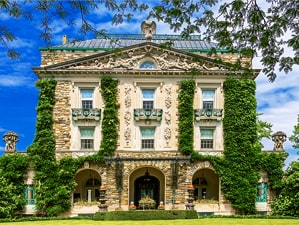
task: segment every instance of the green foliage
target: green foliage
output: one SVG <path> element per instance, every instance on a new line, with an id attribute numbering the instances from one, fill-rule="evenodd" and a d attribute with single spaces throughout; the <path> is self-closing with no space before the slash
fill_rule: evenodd
<path id="1" fill-rule="evenodd" d="M 262 148 L 264 147 L 261 142 L 262 138 L 266 138 L 269 139 L 271 138 L 272 128 L 273 125 L 267 122 L 263 121 L 259 119 L 257 119 L 257 127 L 258 141 Z M 258 116 L 261 114 L 256 115 Z"/>
<path id="2" fill-rule="evenodd" d="M 53 109 L 55 102 L 55 88 L 57 82 L 53 79 L 44 79 L 37 81 L 36 86 L 40 89 L 39 100 L 37 108 L 37 113 L 36 132 L 33 144 L 28 149 L 28 153 L 31 159 L 33 167 L 35 171 L 35 185 L 37 205 L 36 206 L 40 213 L 49 216 L 56 215 L 59 213 L 64 212 L 69 210 L 70 206 L 69 198 L 75 184 L 62 185 L 67 181 L 66 176 L 67 172 L 63 173 L 63 166 L 56 163 L 55 154 L 55 139 L 53 131 Z"/>
<path id="3" fill-rule="evenodd" d="M 14 217 L 17 212 L 23 209 L 25 205 L 24 186 L 24 177 L 26 173 L 28 165 L 29 165 L 28 161 L 28 157 L 23 155 L 17 154 L 13 154 L 11 155 L 5 155 L 0 158 L 0 200 L 1 198 L 0 205 L 0 218 L 10 218 Z"/>
<path id="4" fill-rule="evenodd" d="M 179 118 L 179 122 L 178 126 L 179 132 L 178 141 L 179 145 L 179 149 L 183 155 L 191 155 L 193 151 L 193 128 L 193 102 L 194 98 L 195 82 L 194 80 L 183 80 L 180 85 L 180 91 L 178 97 L 179 102 L 178 106 Z"/>
<path id="5" fill-rule="evenodd" d="M 139 211 L 120 211 L 102 212 L 104 213 L 98 212 L 96 213 L 93 218 L 95 220 L 163 220 L 184 219 L 197 219 L 198 217 L 197 212 L 194 210 L 147 210 L 143 211 L 137 210 Z"/>
<path id="6" fill-rule="evenodd" d="M 286 172 L 285 177 L 283 180 L 282 190 L 272 206 L 273 214 L 276 215 L 290 216 L 294 216 L 298 217 L 299 215 L 299 161 L 293 161 L 289 167 Z"/>
<path id="7" fill-rule="evenodd" d="M 224 92 L 225 102 L 224 106 L 225 116 L 223 120 L 224 142 L 224 159 L 219 167 L 219 173 L 221 180 L 222 189 L 224 192 L 225 197 L 231 201 L 233 206 L 239 214 L 251 214 L 255 213 L 256 184 L 258 183 L 260 167 L 258 161 L 258 157 L 261 150 L 257 142 L 256 113 L 255 86 L 255 82 L 248 79 L 237 79 L 229 78 L 224 83 Z"/>
<path id="8" fill-rule="evenodd" d="M 235 0 L 228 1 L 212 0 L 197 0 L 199 1 L 187 0 L 165 1 L 148 4 L 141 3 L 136 0 L 128 0 L 118 1 L 114 0 L 92 1 L 61 1 L 57 0 L 47 1 L 28 1 L 22 2 L 9 0 L 1 1 L 0 8 L 1 11 L 8 14 L 12 20 L 23 18 L 30 20 L 40 21 L 41 32 L 40 37 L 49 45 L 53 35 L 53 31 L 51 25 L 58 20 L 78 29 L 78 33 L 87 34 L 92 32 L 96 36 L 107 36 L 104 30 L 99 30 L 90 22 L 95 10 L 101 7 L 103 7 L 112 12 L 113 17 L 111 22 L 116 25 L 133 18 L 134 13 L 140 14 L 146 10 L 150 11 L 148 16 L 167 24 L 175 31 L 181 31 L 182 38 L 188 38 L 190 34 L 199 33 L 206 41 L 214 40 L 218 42 L 218 47 L 232 52 L 239 51 L 246 57 L 251 57 L 260 53 L 263 66 L 262 71 L 268 76 L 270 81 L 274 81 L 276 77 L 275 66 L 279 64 L 279 71 L 290 72 L 293 66 L 299 63 L 299 51 L 297 25 L 297 13 L 299 10 L 299 4 L 294 0 L 290 0 L 272 1 L 271 4 L 259 4 L 255 1 Z M 20 55 L 9 47 L 9 42 L 16 39 L 11 29 L 5 26 L 0 26 L 0 42 L 7 50 L 9 57 L 16 58 Z M 283 56 L 285 43 L 295 52 L 292 56 Z M 77 18 L 81 18 L 81 23 L 75 23 Z M 286 38 L 286 32 L 294 34 Z"/>
<path id="9" fill-rule="evenodd" d="M 293 134 L 289 137 L 289 140 L 294 143 L 293 146 L 294 148 L 299 149 L 299 114 L 298 116 L 298 121 L 297 125 L 294 126 Z"/>
<path id="10" fill-rule="evenodd" d="M 269 185 L 270 189 L 278 191 L 280 191 L 283 185 L 282 180 L 284 172 L 283 171 L 284 162 L 289 153 L 284 152 L 279 153 L 277 152 L 270 152 L 272 153 L 266 152 L 262 152 L 260 156 L 259 155 L 260 162 L 260 166 L 267 172 L 269 180 Z"/>
<path id="11" fill-rule="evenodd" d="M 102 130 L 102 139 L 100 148 L 102 153 L 100 154 L 110 156 L 116 149 L 118 134 L 117 130 L 119 123 L 118 114 L 117 89 L 118 81 L 114 80 L 110 77 L 107 76 L 102 78 L 101 83 L 101 91 L 105 104 L 104 113 L 103 111 Z"/>

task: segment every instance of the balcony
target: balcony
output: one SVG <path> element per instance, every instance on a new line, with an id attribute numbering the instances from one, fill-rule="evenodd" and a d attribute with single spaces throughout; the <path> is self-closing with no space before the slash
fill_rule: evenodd
<path id="1" fill-rule="evenodd" d="M 101 117 L 101 109 L 95 109 L 97 108 L 92 109 L 88 109 L 79 108 L 75 109 L 72 109 L 72 116 L 73 120 L 94 120 L 99 121 Z"/>
<path id="2" fill-rule="evenodd" d="M 144 120 L 155 120 L 159 122 L 160 122 L 162 118 L 163 110 L 161 109 L 134 109 L 134 119 L 135 121 Z"/>
<path id="3" fill-rule="evenodd" d="M 194 112 L 195 119 L 196 121 L 209 120 L 216 120 L 218 121 L 222 120 L 223 113 L 223 109 L 195 109 Z"/>

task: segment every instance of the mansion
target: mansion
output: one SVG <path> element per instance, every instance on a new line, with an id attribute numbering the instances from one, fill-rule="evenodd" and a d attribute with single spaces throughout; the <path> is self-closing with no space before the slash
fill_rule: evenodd
<path id="1" fill-rule="evenodd" d="M 89 40 L 72 42 L 65 35 L 61 45 L 41 49 L 41 65 L 32 68 L 39 79 L 55 79 L 57 83 L 55 91 L 55 103 L 53 111 L 53 130 L 55 138 L 55 154 L 58 161 L 65 157 L 79 158 L 95 155 L 101 150 L 104 111 L 106 102 L 103 98 L 101 84 L 103 77 L 109 77 L 117 82 L 117 114 L 118 118 L 116 151 L 111 155 L 105 157 L 105 163 L 85 161 L 76 173 L 75 178 L 76 186 L 71 198 L 72 206 L 70 214 L 77 215 L 98 212 L 98 204 L 80 205 L 79 202 L 96 202 L 100 196 L 99 186 L 106 186 L 106 203 L 109 212 L 121 208 L 127 211 L 132 204 L 140 209 L 139 199 L 150 198 L 156 202 L 155 208 L 163 204 L 166 209 L 177 208 L 185 211 L 188 195 L 187 185 L 193 184 L 194 190 L 194 209 L 203 214 L 227 215 L 236 213 L 231 204 L 224 196 L 219 175 L 209 160 L 192 160 L 190 155 L 182 154 L 179 148 L 179 101 L 180 85 L 183 80 L 194 80 L 193 121 L 193 151 L 205 156 L 223 157 L 225 147 L 224 142 L 223 119 L 225 115 L 224 107 L 225 101 L 223 87 L 224 81 L 230 77 L 241 78 L 243 70 L 232 70 L 230 66 L 240 60 L 242 67 L 251 66 L 251 58 L 241 57 L 241 53 L 231 53 L 217 48 L 217 44 L 201 40 L 200 36 L 192 35 L 184 40 L 178 35 L 168 35 L 156 34 L 155 23 L 148 21 L 142 24 L 142 34 L 113 34 Z M 262 213 L 270 212 L 270 192 L 267 185 L 268 181 L 267 173 L 262 171 L 257 188 L 256 209 Z M 26 197 L 28 201 L 26 207 L 27 212 L 34 212 L 34 192 L 33 183 L 34 171 L 29 171 Z M 254 80 L 260 71 L 254 69 L 250 79 Z M 215 49 L 218 54 L 212 55 L 208 54 L 211 49 Z"/>

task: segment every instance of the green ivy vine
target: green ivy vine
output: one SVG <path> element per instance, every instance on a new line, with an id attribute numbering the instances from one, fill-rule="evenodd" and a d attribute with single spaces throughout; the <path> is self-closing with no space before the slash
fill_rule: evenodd
<path id="1" fill-rule="evenodd" d="M 179 147 L 179 152 L 180 150 L 183 155 L 191 155 L 193 151 L 193 138 L 194 140 L 193 133 L 194 135 L 193 116 L 194 112 L 193 111 L 193 105 L 195 86 L 195 81 L 193 80 L 183 80 L 180 85 L 180 91 L 178 97 L 179 102 L 178 103 L 179 121 L 178 125 L 179 133 L 178 139 Z"/>
<path id="2" fill-rule="evenodd" d="M 224 109 L 225 115 L 223 121 L 224 143 L 224 157 L 223 164 L 219 172 L 221 179 L 221 186 L 225 196 L 232 204 L 239 214 L 251 214 L 255 213 L 256 186 L 260 177 L 259 153 L 261 152 L 260 144 L 258 145 L 256 121 L 256 115 L 255 82 L 250 79 L 236 79 L 230 78 L 225 81 L 223 86 L 224 90 L 224 100 L 225 98 Z"/>
<path id="3" fill-rule="evenodd" d="M 117 91 L 118 81 L 113 79 L 108 76 L 104 76 L 101 81 L 101 93 L 105 103 L 105 106 L 103 114 L 102 127 L 102 139 L 100 148 L 102 155 L 111 156 L 116 149 L 118 135 L 118 131 L 117 129 L 119 124 L 118 113 Z"/>
<path id="4" fill-rule="evenodd" d="M 55 137 L 53 131 L 53 109 L 55 102 L 55 88 L 57 82 L 53 79 L 44 79 L 37 81 L 36 86 L 40 88 L 39 99 L 37 109 L 37 113 L 36 132 L 33 144 L 28 149 L 28 153 L 31 160 L 32 166 L 35 172 L 35 176 L 36 206 L 40 214 L 47 216 L 52 216 L 69 211 L 71 204 L 69 199 L 74 188 L 75 187 L 74 178 L 76 164 L 74 164 L 70 167 L 67 163 L 67 159 L 56 162 L 55 155 Z"/>

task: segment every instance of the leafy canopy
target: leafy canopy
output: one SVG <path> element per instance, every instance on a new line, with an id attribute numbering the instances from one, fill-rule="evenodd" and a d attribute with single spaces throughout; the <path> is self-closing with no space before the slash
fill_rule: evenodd
<path id="1" fill-rule="evenodd" d="M 289 137 L 289 140 L 294 143 L 293 146 L 294 148 L 299 149 L 299 114 L 298 116 L 298 121 L 297 125 L 294 126 L 293 134 Z"/>
<path id="2" fill-rule="evenodd" d="M 270 81 L 274 81 L 276 77 L 275 68 L 278 65 L 280 71 L 288 72 L 292 70 L 293 65 L 298 65 L 299 59 L 298 18 L 299 7 L 298 0 L 266 0 L 262 1 L 252 0 L 232 0 L 228 1 L 214 0 L 164 0 L 154 3 L 150 1 L 124 0 L 91 0 L 79 1 L 39 0 L 23 1 L 5 0 L 0 2 L 0 7 L 1 13 L 7 13 L 11 19 L 17 19 L 24 18 L 32 21 L 37 16 L 40 22 L 41 32 L 40 37 L 49 44 L 53 36 L 53 32 L 51 25 L 54 21 L 59 20 L 73 26 L 77 27 L 81 33 L 86 34 L 91 32 L 97 35 L 105 35 L 105 30 L 98 30 L 96 24 L 92 22 L 93 12 L 99 8 L 104 7 L 112 13 L 112 24 L 116 25 L 133 18 L 134 14 L 140 15 L 141 12 L 146 12 L 149 18 L 163 22 L 169 25 L 171 29 L 176 32 L 181 32 L 182 36 L 186 38 L 191 34 L 196 33 L 200 33 L 204 39 L 211 41 L 215 41 L 219 43 L 218 47 L 233 51 L 237 50 L 248 56 L 255 56 L 260 55 L 263 66 L 263 71 L 268 77 Z M 9 57 L 16 58 L 20 55 L 14 50 L 9 47 L 8 43 L 16 39 L 12 30 L 0 22 L 0 42 L 7 50 Z M 294 51 L 294 55 L 285 57 L 283 54 L 286 45 Z M 80 20 L 80 24 L 75 23 Z"/>

